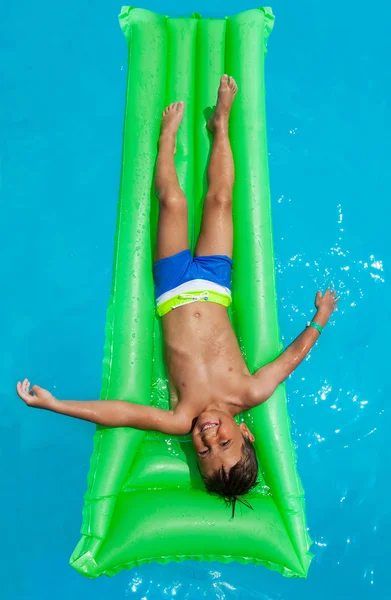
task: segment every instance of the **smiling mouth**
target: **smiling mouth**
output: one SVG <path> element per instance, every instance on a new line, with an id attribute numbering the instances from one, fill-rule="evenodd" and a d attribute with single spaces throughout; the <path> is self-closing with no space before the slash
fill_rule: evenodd
<path id="1" fill-rule="evenodd" d="M 209 429 L 217 427 L 220 424 L 217 422 L 204 422 L 200 427 L 200 433 L 201 433 Z"/>

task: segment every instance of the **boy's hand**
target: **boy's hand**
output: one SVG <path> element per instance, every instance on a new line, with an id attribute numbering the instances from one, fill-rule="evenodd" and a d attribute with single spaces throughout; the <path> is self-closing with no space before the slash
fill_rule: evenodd
<path id="1" fill-rule="evenodd" d="M 330 288 L 328 288 L 323 296 L 321 291 L 317 292 L 315 300 L 315 305 L 321 315 L 328 320 L 333 311 L 337 309 L 337 304 L 339 300 L 336 296 L 336 291 L 332 292 L 331 293 Z"/>
<path id="2" fill-rule="evenodd" d="M 29 406 L 39 408 L 48 409 L 52 409 L 56 401 L 55 397 L 48 391 L 35 385 L 30 389 L 30 382 L 26 379 L 22 382 L 18 382 L 16 387 L 17 393 L 22 400 Z"/>

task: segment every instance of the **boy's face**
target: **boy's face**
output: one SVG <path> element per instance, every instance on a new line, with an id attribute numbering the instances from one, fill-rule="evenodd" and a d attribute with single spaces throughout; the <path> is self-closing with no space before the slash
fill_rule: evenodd
<path id="1" fill-rule="evenodd" d="M 219 470 L 224 466 L 224 470 L 228 471 L 242 458 L 243 436 L 247 437 L 250 441 L 254 442 L 254 437 L 243 422 L 238 426 L 232 416 L 224 412 L 217 410 L 203 412 L 198 418 L 192 432 L 192 439 L 197 455 L 198 462 L 201 473 L 205 476 L 211 476 L 215 470 Z"/>

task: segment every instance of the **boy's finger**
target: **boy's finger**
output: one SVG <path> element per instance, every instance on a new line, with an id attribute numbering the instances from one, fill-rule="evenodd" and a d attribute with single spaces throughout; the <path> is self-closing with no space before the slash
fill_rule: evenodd
<path id="1" fill-rule="evenodd" d="M 25 394 L 21 384 L 19 383 L 18 387 L 17 388 L 17 393 L 20 398 L 25 399 Z"/>

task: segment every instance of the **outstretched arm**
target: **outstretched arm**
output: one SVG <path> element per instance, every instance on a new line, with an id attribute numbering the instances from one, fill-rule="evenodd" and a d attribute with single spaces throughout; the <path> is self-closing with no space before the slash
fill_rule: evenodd
<path id="1" fill-rule="evenodd" d="M 307 327 L 278 358 L 256 371 L 251 379 L 249 394 L 249 403 L 250 407 L 256 406 L 267 400 L 273 393 L 279 384 L 283 382 L 296 368 L 310 351 L 320 336 L 320 332 L 315 327 Z M 316 293 L 315 304 L 317 311 L 312 321 L 323 328 L 328 321 L 332 312 L 336 309 L 338 300 L 335 292 L 331 293 L 329 288 L 324 295 L 320 291 Z"/>
<path id="2" fill-rule="evenodd" d="M 19 396 L 29 406 L 44 409 L 110 427 L 131 427 L 143 430 L 154 430 L 173 435 L 183 435 L 188 433 L 190 429 L 186 418 L 176 412 L 119 400 L 80 401 L 70 400 L 57 400 L 50 392 L 36 385 L 30 389 L 30 382 L 26 379 L 17 383 L 17 392 Z"/>

